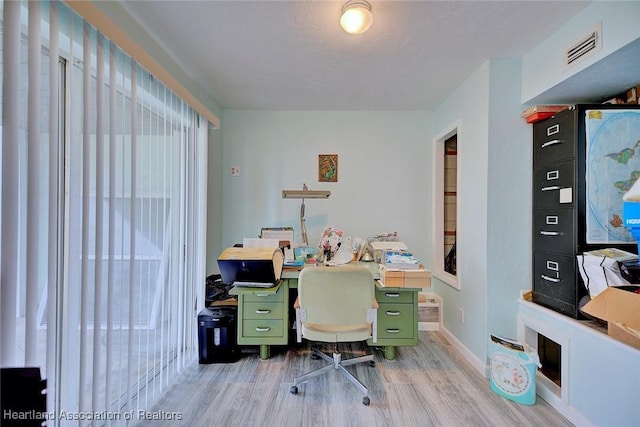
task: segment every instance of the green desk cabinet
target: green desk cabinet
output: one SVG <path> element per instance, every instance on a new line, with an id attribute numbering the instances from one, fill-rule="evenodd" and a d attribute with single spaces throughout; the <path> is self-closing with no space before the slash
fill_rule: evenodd
<path id="1" fill-rule="evenodd" d="M 286 345 L 288 341 L 289 296 L 287 280 L 282 280 L 275 287 L 266 289 L 246 287 L 235 287 L 229 292 L 238 296 L 238 330 L 237 339 L 239 345 L 260 345 L 260 359 L 268 359 L 270 355 L 270 345 Z"/>
<path id="2" fill-rule="evenodd" d="M 380 346 L 384 348 L 384 353 L 385 359 L 391 360 L 395 360 L 395 348 L 398 346 L 414 346 L 418 345 L 418 294 L 419 288 L 396 288 L 384 287 L 376 283 L 376 298 L 379 304 L 378 313 L 378 331 L 377 342 L 374 344 L 372 339 L 367 340 L 370 346 Z"/>

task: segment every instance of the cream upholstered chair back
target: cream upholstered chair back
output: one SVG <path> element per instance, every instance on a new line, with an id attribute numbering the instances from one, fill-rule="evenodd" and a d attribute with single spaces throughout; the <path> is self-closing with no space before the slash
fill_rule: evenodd
<path id="1" fill-rule="evenodd" d="M 336 267 L 308 267 L 303 269 L 300 274 L 298 283 L 297 324 L 298 342 L 303 337 L 312 341 L 337 342 L 363 341 L 371 337 L 375 338 L 377 332 L 376 328 L 377 304 L 375 300 L 375 286 L 372 274 L 367 268 L 359 266 L 338 266 Z"/>

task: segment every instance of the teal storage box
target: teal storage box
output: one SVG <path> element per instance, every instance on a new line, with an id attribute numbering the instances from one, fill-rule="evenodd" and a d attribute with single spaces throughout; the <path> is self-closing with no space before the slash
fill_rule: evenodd
<path id="1" fill-rule="evenodd" d="M 540 364 L 538 354 L 534 351 L 528 351 L 521 344 L 508 339 L 492 336 L 489 345 L 489 356 L 490 366 L 489 373 L 491 390 L 497 394 L 521 404 L 532 405 L 536 403 L 536 371 Z"/>

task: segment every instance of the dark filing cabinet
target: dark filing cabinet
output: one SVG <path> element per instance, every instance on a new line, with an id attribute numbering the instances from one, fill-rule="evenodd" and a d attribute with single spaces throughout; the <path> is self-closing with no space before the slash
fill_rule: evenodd
<path id="1" fill-rule="evenodd" d="M 634 242 L 602 242 L 590 245 L 587 233 L 587 153 L 585 114 L 591 110 L 627 109 L 638 107 L 631 105 L 580 104 L 533 125 L 533 297 L 533 301 L 570 317 L 579 318 L 579 300 L 588 293 L 579 274 L 576 256 L 586 251 L 606 247 L 618 247 L 633 252 Z M 622 208 L 622 191 L 620 191 L 620 211 Z"/>

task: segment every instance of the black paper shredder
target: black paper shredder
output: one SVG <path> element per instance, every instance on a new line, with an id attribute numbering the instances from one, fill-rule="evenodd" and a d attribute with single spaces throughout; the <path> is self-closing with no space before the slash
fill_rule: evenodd
<path id="1" fill-rule="evenodd" d="M 240 356 L 240 349 L 237 343 L 237 306 L 225 306 L 215 307 L 206 308 L 199 312 L 198 319 L 199 364 L 227 362 L 234 362 L 238 360 Z"/>

